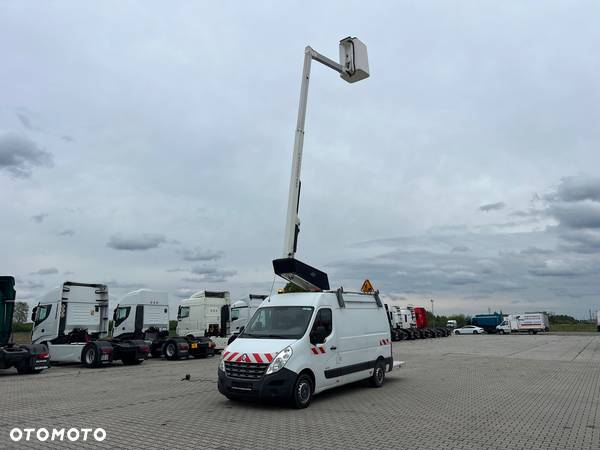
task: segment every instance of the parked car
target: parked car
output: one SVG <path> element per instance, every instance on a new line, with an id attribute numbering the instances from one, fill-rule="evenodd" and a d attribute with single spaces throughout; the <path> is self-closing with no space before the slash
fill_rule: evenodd
<path id="1" fill-rule="evenodd" d="M 486 332 L 483 328 L 473 325 L 467 325 L 460 328 L 458 328 L 454 330 L 454 334 L 458 335 L 463 334 L 482 334 Z"/>

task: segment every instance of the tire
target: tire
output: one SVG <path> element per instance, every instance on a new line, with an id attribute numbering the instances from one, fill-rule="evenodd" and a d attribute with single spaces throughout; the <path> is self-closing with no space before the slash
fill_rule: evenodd
<path id="1" fill-rule="evenodd" d="M 384 385 L 385 379 L 385 365 L 384 361 L 380 359 L 376 363 L 371 377 L 369 380 L 372 387 L 379 388 Z"/>
<path id="2" fill-rule="evenodd" d="M 499 330 L 499 334 L 502 335 L 506 334 L 505 333 L 505 331 L 503 330 Z"/>
<path id="3" fill-rule="evenodd" d="M 459 330 L 456 330 L 454 334 L 456 335 L 460 335 L 461 334 Z"/>
<path id="4" fill-rule="evenodd" d="M 479 334 L 479 333 L 476 329 L 475 331 L 474 329 L 473 334 Z"/>
<path id="5" fill-rule="evenodd" d="M 533 331 L 534 330 L 528 330 L 528 334 L 530 335 L 534 334 Z"/>
<path id="6" fill-rule="evenodd" d="M 292 400 L 292 406 L 296 409 L 302 409 L 308 407 L 311 401 L 313 396 L 314 388 L 313 382 L 310 376 L 305 373 L 301 373 L 298 377 L 295 382 L 291 400 Z"/>
<path id="7" fill-rule="evenodd" d="M 178 354 L 176 342 L 170 341 L 165 345 L 164 352 L 164 354 L 167 360 L 175 360 L 178 358 Z"/>
<path id="8" fill-rule="evenodd" d="M 85 346 L 82 352 L 82 358 L 81 356 L 82 363 L 85 367 L 92 368 L 98 367 L 99 363 L 98 353 L 98 349 L 95 345 L 92 344 Z"/>

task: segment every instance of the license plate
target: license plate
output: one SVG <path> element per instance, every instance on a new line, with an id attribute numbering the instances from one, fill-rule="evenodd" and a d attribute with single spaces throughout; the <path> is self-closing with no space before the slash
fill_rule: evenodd
<path id="1" fill-rule="evenodd" d="M 196 343 L 192 343 L 191 346 L 192 349 L 196 349 L 198 348 L 198 344 Z"/>
<path id="2" fill-rule="evenodd" d="M 102 354 L 101 357 L 101 361 L 108 361 L 109 359 L 109 355 L 107 354 Z"/>

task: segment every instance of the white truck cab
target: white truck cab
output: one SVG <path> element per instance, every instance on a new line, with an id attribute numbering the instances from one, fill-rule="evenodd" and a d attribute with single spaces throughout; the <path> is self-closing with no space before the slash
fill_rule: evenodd
<path id="1" fill-rule="evenodd" d="M 227 338 L 230 334 L 230 293 L 226 291 L 219 292 L 209 291 L 201 291 L 194 294 L 189 298 L 182 301 L 178 309 L 177 321 L 177 335 L 191 338 L 210 337 L 213 342 L 217 345 L 217 349 L 221 349 L 225 347 L 227 343 Z"/>
<path id="2" fill-rule="evenodd" d="M 112 336 L 127 339 L 151 339 L 163 335 L 168 335 L 169 321 L 168 292 L 156 291 L 148 289 L 138 289 L 123 296 L 113 313 L 113 329 Z"/>
<path id="3" fill-rule="evenodd" d="M 378 388 L 385 381 L 385 372 L 392 370 L 393 362 L 389 321 L 386 311 L 377 294 L 345 293 L 336 291 L 277 294 L 267 298 L 253 316 L 239 337 L 224 350 L 218 372 L 218 390 L 230 399 L 246 397 L 258 399 L 278 398 L 291 400 L 294 407 L 301 408 L 308 406 L 313 395 L 328 389 L 363 379 L 371 379 L 371 383 Z"/>
<path id="4" fill-rule="evenodd" d="M 262 295 L 250 294 L 247 298 L 234 302 L 231 306 L 231 328 L 232 334 L 238 334 L 243 331 L 244 328 L 254 313 L 267 297 L 266 295 Z"/>

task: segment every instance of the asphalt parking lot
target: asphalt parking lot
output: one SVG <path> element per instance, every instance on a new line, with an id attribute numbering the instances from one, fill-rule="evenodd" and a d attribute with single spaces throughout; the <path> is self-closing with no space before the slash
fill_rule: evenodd
<path id="1" fill-rule="evenodd" d="M 105 428 L 108 437 L 101 443 L 86 441 L 84 447 L 205 449 L 278 448 L 427 448 L 596 449 L 600 447 L 600 334 L 550 335 L 529 336 L 461 336 L 394 343 L 395 358 L 406 361 L 405 367 L 390 374 L 383 388 L 375 389 L 361 384 L 344 387 L 317 396 L 307 410 L 293 410 L 280 405 L 231 402 L 218 393 L 216 385 L 217 358 L 173 362 L 150 360 L 136 367 L 115 366 L 96 370 L 71 366 L 55 367 L 39 375 L 17 376 L 11 371 L 0 371 L 0 448 L 48 448 L 83 447 L 85 443 L 23 441 L 13 443 L 8 434 L 13 427 L 52 428 Z M 191 375 L 190 381 L 182 380 L 187 373 Z"/>

